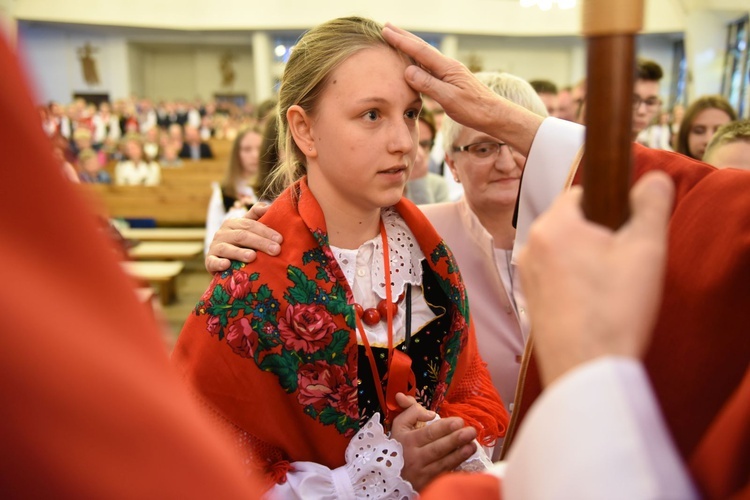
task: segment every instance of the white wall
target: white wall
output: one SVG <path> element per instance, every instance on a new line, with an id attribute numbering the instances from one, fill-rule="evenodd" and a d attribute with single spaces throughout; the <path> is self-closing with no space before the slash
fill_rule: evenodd
<path id="1" fill-rule="evenodd" d="M 259 0 L 158 0 L 69 0 L 52 2 L 48 0 L 16 0 L 15 14 L 18 19 L 121 26 L 136 26 L 175 29 L 224 30 L 231 29 L 303 29 L 335 17 L 355 14 L 368 16 L 383 22 L 390 21 L 408 29 L 441 33 L 512 35 L 517 36 L 558 35 L 573 35 L 580 32 L 581 8 L 561 11 L 555 9 L 548 12 L 522 8 L 517 0 L 413 0 L 406 2 L 402 0 L 317 0 L 310 2 L 295 0 L 277 0 L 271 3 Z M 684 0 L 646 0 L 645 29 L 650 32 L 673 32 L 684 28 Z"/>
<path id="2" fill-rule="evenodd" d="M 55 27 L 38 25 L 31 26 L 21 23 L 18 29 L 18 45 L 32 79 L 35 83 L 37 98 L 41 101 L 55 100 L 65 103 L 70 102 L 74 93 L 109 93 L 112 99 L 124 97 L 130 93 L 127 40 L 122 37 L 60 29 Z M 96 50 L 93 54 L 99 78 L 99 84 L 89 84 L 85 82 L 78 52 L 87 42 Z"/>

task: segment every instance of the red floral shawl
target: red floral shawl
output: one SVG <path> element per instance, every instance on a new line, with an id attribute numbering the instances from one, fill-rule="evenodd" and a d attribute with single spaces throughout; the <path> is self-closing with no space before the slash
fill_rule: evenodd
<path id="1" fill-rule="evenodd" d="M 275 481 L 283 481 L 290 461 L 311 461 L 333 468 L 343 465 L 345 447 L 360 427 L 357 387 L 357 370 L 359 361 L 352 292 L 327 243 L 326 227 L 322 211 L 303 178 L 283 193 L 261 221 L 284 235 L 281 256 L 273 257 L 260 253 L 253 263 L 245 265 L 235 261 L 227 272 L 217 274 L 184 326 L 171 358 L 190 386 L 223 419 L 230 422 L 248 444 L 252 463 Z M 476 427 L 485 443 L 503 435 L 508 417 L 477 351 L 465 290 L 452 254 L 422 213 L 410 202 L 403 199 L 395 207 L 414 234 L 450 304 L 451 327 L 442 340 L 442 365 L 439 369 L 433 408 L 443 416 L 458 415 Z"/>

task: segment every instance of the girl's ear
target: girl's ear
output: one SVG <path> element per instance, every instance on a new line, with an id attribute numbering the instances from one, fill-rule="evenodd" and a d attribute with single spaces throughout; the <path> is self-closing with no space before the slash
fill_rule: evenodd
<path id="1" fill-rule="evenodd" d="M 306 157 L 315 157 L 317 154 L 312 127 L 312 118 L 303 108 L 298 105 L 292 105 L 287 112 L 287 120 L 290 131 L 297 146 Z"/>

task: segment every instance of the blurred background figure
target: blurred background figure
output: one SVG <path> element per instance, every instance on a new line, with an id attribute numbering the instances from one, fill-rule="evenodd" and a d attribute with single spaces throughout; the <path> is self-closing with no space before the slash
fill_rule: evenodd
<path id="1" fill-rule="evenodd" d="M 95 183 L 110 184 L 112 179 L 108 172 L 104 170 L 98 159 L 96 152 L 92 149 L 84 149 L 78 156 L 79 173 L 78 174 L 79 178 L 82 183 Z"/>
<path id="2" fill-rule="evenodd" d="M 418 123 L 419 133 L 419 145 L 415 161 L 407 183 L 405 196 L 416 204 L 425 204 L 449 201 L 448 185 L 444 177 L 438 174 L 429 171 L 429 156 L 434 144 L 434 138 L 436 134 L 436 127 L 434 117 L 431 111 L 423 108 L 420 114 Z"/>
<path id="3" fill-rule="evenodd" d="M 234 141 L 229 162 L 224 179 L 221 183 L 212 183 L 212 194 L 207 211 L 206 228 L 206 250 L 225 218 L 234 216 L 241 217 L 258 199 L 252 187 L 258 172 L 262 137 L 259 129 L 251 128 L 240 132 Z"/>
<path id="4" fill-rule="evenodd" d="M 675 151 L 698 160 L 702 159 L 707 145 L 720 126 L 737 119 L 736 112 L 726 99 L 719 95 L 708 95 L 699 98 L 690 105 L 686 110 L 677 135 Z"/>
<path id="5" fill-rule="evenodd" d="M 159 184 L 161 180 L 161 168 L 159 164 L 154 161 L 145 160 L 141 139 L 138 134 L 127 134 L 124 140 L 124 150 L 125 158 L 116 164 L 115 169 L 115 183 L 118 185 L 139 185 L 154 186 Z"/>
<path id="6" fill-rule="evenodd" d="M 734 168 L 750 170 L 750 120 L 741 120 L 728 123 L 720 127 L 715 134 L 708 145 L 702 160 L 718 168 Z"/>
<path id="7" fill-rule="evenodd" d="M 552 82 L 548 80 L 531 80 L 529 82 L 545 105 L 549 116 L 560 117 L 560 107 L 557 86 Z"/>
<path id="8" fill-rule="evenodd" d="M 632 140 L 636 140 L 639 134 L 651 124 L 652 124 L 659 110 L 661 104 L 660 91 L 660 82 L 663 76 L 663 71 L 660 65 L 653 61 L 639 58 L 636 65 L 636 79 L 634 85 L 633 117 L 632 122 Z"/>

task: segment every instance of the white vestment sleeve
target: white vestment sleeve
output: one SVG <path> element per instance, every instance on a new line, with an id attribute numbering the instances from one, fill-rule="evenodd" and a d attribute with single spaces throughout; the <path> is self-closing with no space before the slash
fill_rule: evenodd
<path id="1" fill-rule="evenodd" d="M 502 483 L 504 500 L 525 499 L 669 499 L 690 500 L 698 496 L 667 430 L 643 366 L 639 361 L 628 358 L 607 357 L 589 362 L 569 372 L 549 386 L 531 408 L 510 451 Z"/>
<path id="2" fill-rule="evenodd" d="M 513 255 L 514 259 L 527 240 L 529 228 L 534 219 L 545 211 L 564 188 L 571 166 L 583 144 L 585 128 L 578 124 L 555 118 L 546 118 L 538 130 L 526 161 L 519 198 L 518 220 Z"/>

